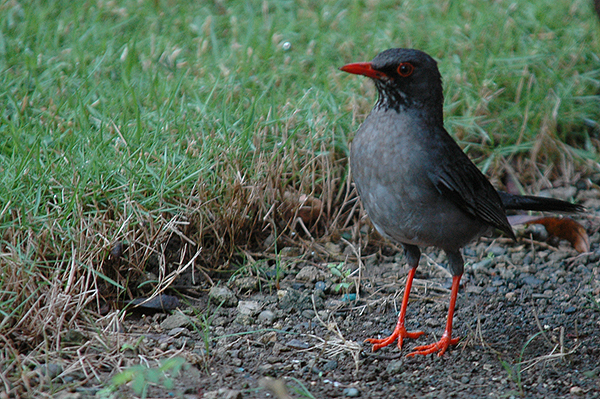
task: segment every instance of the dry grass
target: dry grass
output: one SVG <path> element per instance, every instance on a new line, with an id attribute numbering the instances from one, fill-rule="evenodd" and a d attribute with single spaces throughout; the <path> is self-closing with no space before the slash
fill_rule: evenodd
<path id="1" fill-rule="evenodd" d="M 0 295 L 0 303 L 12 304 L 13 311 L 3 316 L 1 327 L 3 339 L 1 354 L 5 392 L 28 396 L 43 395 L 50 387 L 48 379 L 39 377 L 40 364 L 62 364 L 63 374 L 81 371 L 89 378 L 96 378 L 93 368 L 108 369 L 123 367 L 120 360 L 121 334 L 105 334 L 118 330 L 125 313 L 119 310 L 121 300 L 162 293 L 187 266 L 196 269 L 198 288 L 210 283 L 208 279 L 220 270 L 233 269 L 244 263 L 243 251 L 275 253 L 277 248 L 291 245 L 310 246 L 329 240 L 332 234 L 339 234 L 357 214 L 354 201 L 346 192 L 345 168 L 340 168 L 341 156 L 322 143 L 302 149 L 291 144 L 271 153 L 257 153 L 253 162 L 256 168 L 250 176 L 226 171 L 237 167 L 222 160 L 219 175 L 232 180 L 222 182 L 220 195 L 208 192 L 200 180 L 186 197 L 181 197 L 178 213 L 149 211 L 133 200 L 122 205 L 123 209 L 92 213 L 78 212 L 69 228 L 56 224 L 39 226 L 39 231 L 19 229 L 17 223 L 4 231 L 5 243 L 1 257 L 4 290 Z M 76 350 L 65 345 L 65 335 L 72 331 L 83 331 L 88 340 Z M 144 277 L 151 270 L 157 279 L 149 282 Z M 28 217 L 17 212 L 12 218 L 18 220 Z"/>

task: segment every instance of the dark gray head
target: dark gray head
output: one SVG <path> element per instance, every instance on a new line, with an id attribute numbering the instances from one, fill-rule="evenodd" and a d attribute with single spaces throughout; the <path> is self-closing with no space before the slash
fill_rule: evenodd
<path id="1" fill-rule="evenodd" d="M 386 50 L 380 53 L 370 62 L 349 64 L 339 69 L 346 72 L 368 76 L 373 79 L 379 93 L 379 99 L 375 107 L 383 107 L 387 109 L 394 109 L 399 112 L 409 109 L 419 109 L 433 119 L 442 118 L 443 96 L 441 77 L 435 60 L 424 52 L 414 49 L 397 48 Z"/>

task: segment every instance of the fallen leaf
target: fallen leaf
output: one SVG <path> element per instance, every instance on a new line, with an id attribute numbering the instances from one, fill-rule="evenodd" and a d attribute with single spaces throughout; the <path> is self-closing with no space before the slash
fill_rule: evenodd
<path id="1" fill-rule="evenodd" d="M 305 224 L 313 223 L 321 214 L 323 210 L 323 205 L 321 200 L 311 196 L 303 195 L 300 196 L 299 201 L 301 205 L 298 210 L 298 216 L 302 219 Z"/>
<path id="2" fill-rule="evenodd" d="M 321 215 L 323 211 L 323 204 L 321 200 L 315 197 L 303 194 L 294 193 L 290 191 L 286 191 L 283 196 L 287 215 L 291 216 L 295 213 L 297 217 L 299 217 L 305 225 L 310 225 L 316 221 Z"/>
<path id="3" fill-rule="evenodd" d="M 528 221 L 527 224 L 540 224 L 544 226 L 549 234 L 558 238 L 569 241 L 574 248 L 580 253 L 589 252 L 590 249 L 589 238 L 584 227 L 573 219 L 567 217 L 563 218 L 551 217 L 545 217 Z"/>

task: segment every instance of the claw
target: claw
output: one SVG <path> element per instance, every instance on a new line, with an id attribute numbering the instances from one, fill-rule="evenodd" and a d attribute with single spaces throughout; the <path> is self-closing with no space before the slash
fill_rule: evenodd
<path id="1" fill-rule="evenodd" d="M 410 332 L 406 331 L 404 325 L 399 322 L 394 331 L 389 337 L 381 339 L 371 338 L 366 339 L 365 342 L 373 343 L 372 352 L 376 351 L 379 349 L 389 345 L 398 339 L 398 349 L 402 349 L 403 341 L 404 338 L 408 338 L 415 339 L 424 334 L 423 331 Z"/>
<path id="2" fill-rule="evenodd" d="M 413 357 L 416 355 L 428 355 L 437 352 L 439 357 L 443 355 L 450 345 L 455 345 L 459 343 L 460 338 L 452 338 L 448 335 L 444 334 L 438 342 L 427 345 L 419 346 L 413 349 L 415 350 L 407 355 L 407 357 Z"/>

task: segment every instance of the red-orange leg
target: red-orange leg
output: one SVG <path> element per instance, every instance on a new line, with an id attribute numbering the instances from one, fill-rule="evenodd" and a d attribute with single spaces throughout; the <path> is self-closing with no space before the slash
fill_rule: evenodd
<path id="1" fill-rule="evenodd" d="M 401 350 L 404 338 L 408 338 L 415 339 L 425 333 L 421 331 L 413 332 L 408 332 L 405 327 L 405 319 L 408 302 L 413 279 L 416 271 L 416 267 L 410 269 L 407 279 L 400 312 L 396 326 L 393 332 L 389 337 L 381 339 L 369 338 L 364 341 L 373 344 L 372 352 L 389 345 L 398 339 L 397 347 Z"/>
<path id="2" fill-rule="evenodd" d="M 441 338 L 438 342 L 432 344 L 416 347 L 413 352 L 410 353 L 406 356 L 425 355 L 438 352 L 438 356 L 442 356 L 450 345 L 455 345 L 459 342 L 460 338 L 452 338 L 452 329 L 453 317 L 460 281 L 462 275 L 458 275 L 453 277 L 452 287 L 449 307 L 446 328 Z"/>

